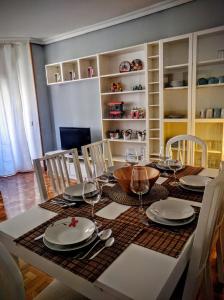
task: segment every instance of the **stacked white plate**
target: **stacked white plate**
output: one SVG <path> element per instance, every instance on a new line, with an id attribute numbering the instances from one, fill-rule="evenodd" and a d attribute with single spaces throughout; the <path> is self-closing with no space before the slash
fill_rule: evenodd
<path id="1" fill-rule="evenodd" d="M 155 202 L 146 210 L 146 214 L 149 219 L 154 222 L 160 224 L 168 226 L 182 226 L 190 223 L 194 220 L 195 216 L 195 213 L 193 207 L 180 200 L 170 199 L 166 199 L 168 200 L 162 200 Z"/>
<path id="2" fill-rule="evenodd" d="M 83 191 L 83 183 L 82 183 L 71 186 L 70 186 L 66 188 L 65 189 L 63 197 L 67 200 L 73 202 L 83 201 L 82 195 Z M 86 194 L 90 194 L 90 195 L 95 192 L 94 187 L 91 183 L 86 189 Z"/>
<path id="3" fill-rule="evenodd" d="M 163 171 L 170 171 L 169 165 L 168 164 L 168 160 L 164 160 L 166 161 L 159 161 L 156 165 L 157 168 Z M 178 170 L 178 171 L 184 168 L 184 166 L 183 166 L 179 169 Z"/>
<path id="4" fill-rule="evenodd" d="M 65 252 L 66 251 L 71 251 L 80 249 L 90 244 L 96 239 L 97 235 L 97 231 L 94 223 L 90 220 L 86 218 L 82 217 L 76 217 L 74 226 L 71 226 L 73 217 L 67 217 L 69 218 L 62 219 L 50 225 L 46 230 L 43 239 L 45 246 L 52 250 Z"/>
<path id="5" fill-rule="evenodd" d="M 185 176 L 179 179 L 180 185 L 183 189 L 191 191 L 199 192 L 203 193 L 206 185 L 211 181 L 211 178 L 205 176 L 195 175 L 187 175 L 189 176 Z"/>

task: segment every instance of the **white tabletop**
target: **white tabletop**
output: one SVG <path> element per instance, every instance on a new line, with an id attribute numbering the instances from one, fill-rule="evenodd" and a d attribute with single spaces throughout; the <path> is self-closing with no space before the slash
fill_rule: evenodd
<path id="1" fill-rule="evenodd" d="M 171 257 L 134 244 L 130 245 L 108 268 L 97 280 L 93 285 L 87 281 L 40 256 L 25 248 L 20 245 L 17 245 L 12 241 L 16 238 L 55 216 L 56 214 L 47 210 L 38 207 L 34 207 L 24 213 L 4 222 L 0 223 L 0 239 L 14 255 L 16 255 L 66 284 L 89 298 L 98 300 L 102 299 L 129 299 L 140 300 L 165 299 L 169 298 L 185 267 L 189 258 L 189 253 L 192 237 L 188 241 L 178 258 Z M 185 200 L 181 200 L 200 207 L 200 203 Z M 209 172 L 207 168 L 205 176 L 214 176 L 214 171 Z"/>

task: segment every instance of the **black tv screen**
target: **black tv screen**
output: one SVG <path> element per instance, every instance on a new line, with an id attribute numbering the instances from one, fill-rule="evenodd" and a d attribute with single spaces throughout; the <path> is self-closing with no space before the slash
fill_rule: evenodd
<path id="1" fill-rule="evenodd" d="M 91 142 L 90 128 L 69 127 L 68 127 L 59 127 L 60 133 L 61 144 L 61 148 L 64 150 L 68 150 L 73 148 L 77 148 L 80 155 L 81 153 L 81 147 L 85 145 L 90 144 Z"/>

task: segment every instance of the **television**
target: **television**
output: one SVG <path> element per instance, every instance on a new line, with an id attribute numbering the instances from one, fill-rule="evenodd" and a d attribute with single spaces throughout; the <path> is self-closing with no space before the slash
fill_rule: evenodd
<path id="1" fill-rule="evenodd" d="M 64 150 L 68 150 L 73 148 L 77 148 L 79 155 L 81 155 L 81 147 L 83 146 L 91 143 L 91 139 L 90 128 L 70 127 L 59 127 L 60 133 L 61 144 L 61 148 Z"/>

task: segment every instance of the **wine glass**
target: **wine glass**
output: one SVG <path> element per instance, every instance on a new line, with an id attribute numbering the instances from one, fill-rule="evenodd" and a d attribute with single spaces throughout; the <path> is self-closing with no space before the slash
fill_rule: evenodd
<path id="1" fill-rule="evenodd" d="M 83 185 L 83 189 L 82 194 L 83 200 L 87 203 L 91 205 L 91 217 L 97 228 L 98 228 L 102 225 L 97 221 L 95 220 L 94 205 L 98 203 L 101 199 L 102 195 L 102 190 L 97 180 L 93 179 L 85 179 Z"/>
<path id="2" fill-rule="evenodd" d="M 126 150 L 125 157 L 125 161 L 130 164 L 134 164 L 138 163 L 138 156 L 137 151 L 133 148 L 129 148 Z"/>
<path id="3" fill-rule="evenodd" d="M 144 147 L 140 149 L 139 158 L 138 156 L 139 165 L 144 165 L 146 162 L 146 150 Z"/>
<path id="4" fill-rule="evenodd" d="M 179 183 L 176 176 L 176 171 L 180 170 L 182 167 L 182 162 L 179 160 L 171 159 L 167 161 L 168 163 L 169 169 L 174 172 L 174 181 L 169 184 L 172 186 L 179 186 Z"/>
<path id="5" fill-rule="evenodd" d="M 143 208 L 142 199 L 142 195 L 147 193 L 149 190 L 149 183 L 147 171 L 146 167 L 140 166 L 134 166 L 132 170 L 131 180 L 130 187 L 133 193 L 138 194 L 139 196 L 140 204 L 139 211 L 142 215 L 144 211 Z"/>
<path id="6" fill-rule="evenodd" d="M 168 159 L 169 160 L 171 159 L 171 157 L 165 155 L 164 152 L 164 147 L 162 146 L 160 147 L 159 158 L 159 164 L 160 162 L 161 166 L 165 166 L 163 167 L 167 166 Z M 164 170 L 164 172 L 160 175 L 167 177 L 170 175 Z"/>

